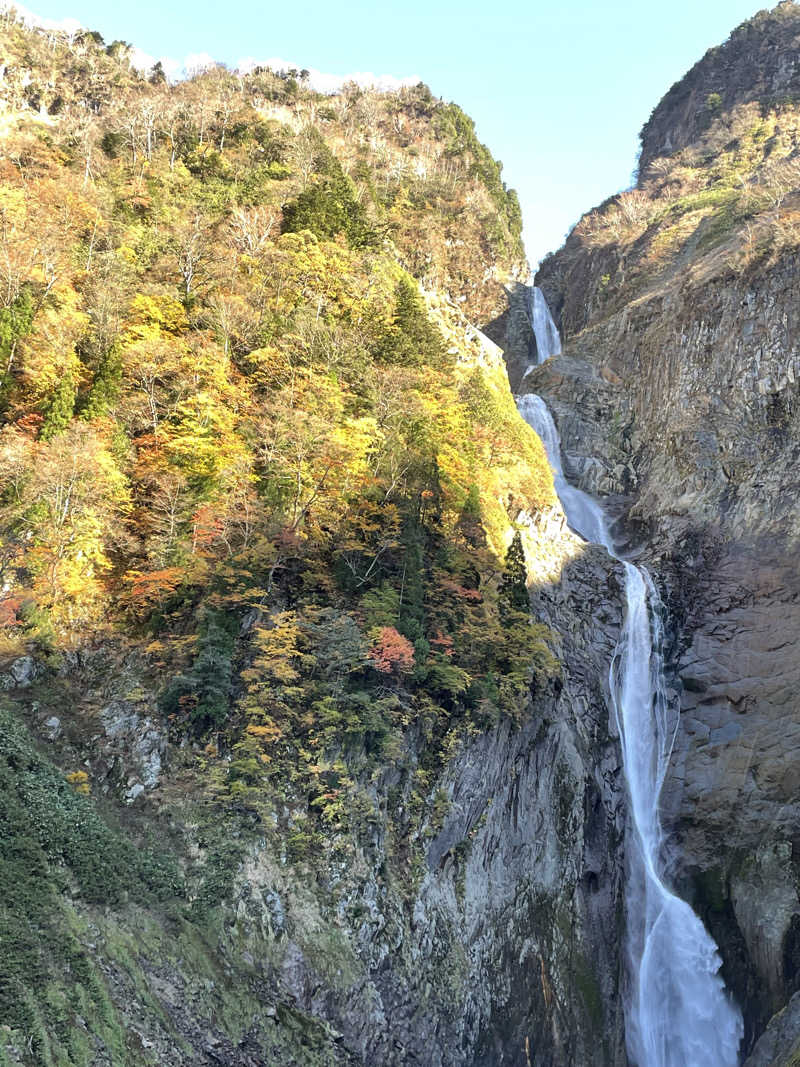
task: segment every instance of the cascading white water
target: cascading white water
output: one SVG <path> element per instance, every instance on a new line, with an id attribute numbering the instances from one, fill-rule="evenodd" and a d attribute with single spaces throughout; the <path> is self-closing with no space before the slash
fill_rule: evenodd
<path id="1" fill-rule="evenodd" d="M 591 496 L 572 486 L 565 480 L 561 459 L 559 435 L 546 404 L 539 395 L 527 394 L 516 398 L 518 410 L 527 423 L 534 429 L 542 441 L 553 473 L 555 488 L 571 528 L 587 541 L 604 545 L 610 551 L 610 538 L 605 515 L 601 507 Z"/>
<path id="2" fill-rule="evenodd" d="M 622 633 L 610 667 L 610 683 L 630 801 L 633 829 L 626 898 L 628 946 L 632 990 L 626 1009 L 626 1036 L 630 1057 L 637 1067 L 736 1067 L 743 1026 L 740 1013 L 725 992 L 716 945 L 687 903 L 672 893 L 665 883 L 662 856 L 663 833 L 659 813 L 659 799 L 671 752 L 678 716 L 667 699 L 661 650 L 663 639 L 661 603 L 648 572 L 617 556 L 606 518 L 598 501 L 566 482 L 561 461 L 559 436 L 547 406 L 540 397 L 530 394 L 516 398 L 519 411 L 541 438 L 553 471 L 555 486 L 570 527 L 588 541 L 603 545 L 612 557 L 622 563 L 625 573 L 626 612 Z"/>
<path id="3" fill-rule="evenodd" d="M 561 342 L 558 330 L 554 322 L 545 298 L 541 290 L 534 285 L 530 290 L 528 301 L 528 313 L 536 340 L 538 355 L 538 364 L 542 363 L 551 356 L 561 354 Z"/>
<path id="4" fill-rule="evenodd" d="M 741 1015 L 724 990 L 716 945 L 688 904 L 673 893 L 665 884 L 661 852 L 663 834 L 659 814 L 659 798 L 670 756 L 677 721 L 666 696 L 662 659 L 661 605 L 649 573 L 625 560 L 626 618 L 610 672 L 610 685 L 619 729 L 625 774 L 630 798 L 637 854 L 631 857 L 627 894 L 628 944 L 635 985 L 627 1017 L 627 1038 L 632 1060 L 641 1067 L 735 1067 L 743 1031 Z"/>

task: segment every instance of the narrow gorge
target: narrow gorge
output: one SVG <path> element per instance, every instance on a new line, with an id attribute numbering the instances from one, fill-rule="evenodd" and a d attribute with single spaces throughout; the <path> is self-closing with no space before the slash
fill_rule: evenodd
<path id="1" fill-rule="evenodd" d="M 548 401 L 561 434 L 567 471 L 577 486 L 606 500 L 620 552 L 651 568 L 666 607 L 665 674 L 667 699 L 680 713 L 662 788 L 663 858 L 669 881 L 698 914 L 722 953 L 721 975 L 744 1016 L 743 1058 L 747 1064 L 790 1064 L 798 1052 L 796 939 L 798 925 L 797 828 L 797 587 L 793 576 L 797 539 L 797 244 L 796 133 L 800 22 L 796 5 L 783 3 L 740 26 L 725 44 L 711 51 L 668 93 L 644 128 L 637 185 L 583 216 L 560 251 L 545 260 L 535 278 L 564 332 L 563 351 L 542 362 L 513 326 L 531 305 L 530 291 L 520 287 L 502 324 L 511 380 L 525 406 L 534 391 Z M 730 1062 L 720 1053 L 677 1062 Z"/>
<path id="2" fill-rule="evenodd" d="M 129 46 L 89 31 L 42 30 L 9 10 L 0 19 L 0 910 L 0 1067 L 791 1067 L 800 1061 L 800 590 L 796 562 L 800 525 L 800 7 L 787 0 L 745 22 L 668 91 L 644 127 L 635 185 L 588 212 L 530 278 L 519 201 L 467 115 L 420 84 L 383 92 L 351 83 L 323 94 L 304 71 L 208 67 L 170 85 L 160 63 L 141 71 Z"/>

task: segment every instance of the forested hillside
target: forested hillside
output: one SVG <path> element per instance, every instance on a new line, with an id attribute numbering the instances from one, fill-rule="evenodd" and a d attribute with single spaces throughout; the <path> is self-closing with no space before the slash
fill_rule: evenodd
<path id="1" fill-rule="evenodd" d="M 276 1002 L 275 984 L 247 948 L 232 957 L 231 895 L 247 855 L 296 872 L 285 880 L 339 924 L 360 919 L 351 884 L 372 862 L 408 896 L 419 882 L 425 843 L 441 825 L 450 802 L 435 782 L 454 752 L 499 723 L 521 724 L 532 688 L 557 684 L 551 631 L 530 619 L 522 543 L 511 534 L 519 516 L 551 513 L 556 501 L 541 443 L 517 416 L 497 353 L 468 323 L 489 321 L 503 307 L 503 283 L 522 269 L 519 204 L 461 109 L 434 99 L 424 85 L 391 95 L 347 87 L 334 97 L 317 94 L 298 76 L 212 69 L 170 86 L 157 66 L 146 77 L 132 69 L 126 44 L 28 29 L 6 14 L 0 36 L 2 127 L 0 174 L 0 664 L 6 693 L 0 771 L 3 972 L 0 976 L 0 1062 L 44 1064 L 206 1062 L 196 1018 L 215 1018 L 212 1063 L 345 1062 L 326 1026 Z M 316 949 L 326 980 L 345 988 L 354 950 L 335 929 L 318 925 Z M 291 925 L 276 894 L 273 935 Z"/>

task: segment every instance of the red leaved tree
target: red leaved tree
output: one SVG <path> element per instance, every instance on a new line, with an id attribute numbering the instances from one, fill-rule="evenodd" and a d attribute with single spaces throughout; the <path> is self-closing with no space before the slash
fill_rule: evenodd
<path id="1" fill-rule="evenodd" d="M 384 626 L 377 630 L 374 643 L 368 654 L 373 666 L 379 671 L 386 674 L 393 674 L 398 676 L 409 673 L 414 667 L 414 647 L 410 641 L 391 626 Z"/>

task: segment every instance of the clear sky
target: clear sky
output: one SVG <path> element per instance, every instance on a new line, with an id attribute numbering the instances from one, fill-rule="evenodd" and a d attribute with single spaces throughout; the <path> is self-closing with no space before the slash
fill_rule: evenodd
<path id="1" fill-rule="evenodd" d="M 650 5 L 639 0 L 563 0 L 560 6 L 535 0 L 481 0 L 405 0 L 403 4 L 382 5 L 366 0 L 272 0 L 230 0 L 209 4 L 187 0 L 140 0 L 112 5 L 106 0 L 27 0 L 31 9 L 45 18 L 73 17 L 110 40 L 120 38 L 155 56 L 182 59 L 190 53 L 207 53 L 234 68 L 240 59 L 281 57 L 299 66 L 337 74 L 365 71 L 402 77 L 417 75 L 439 96 L 456 101 L 476 120 L 478 135 L 504 163 L 504 178 L 519 191 L 525 222 L 526 247 L 532 264 L 559 245 L 581 213 L 630 184 L 638 146 L 638 131 L 662 95 L 710 47 L 725 40 L 732 29 L 762 7 L 754 0 L 675 0 Z"/>

